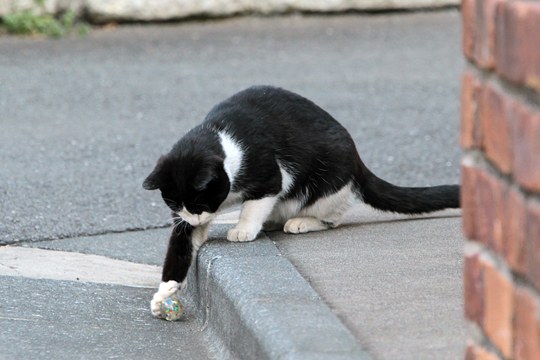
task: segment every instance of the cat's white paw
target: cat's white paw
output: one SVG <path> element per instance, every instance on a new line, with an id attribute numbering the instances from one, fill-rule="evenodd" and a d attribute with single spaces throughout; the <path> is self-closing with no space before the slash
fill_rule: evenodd
<path id="1" fill-rule="evenodd" d="M 283 230 L 287 233 L 297 234 L 301 233 L 305 233 L 313 231 L 317 231 L 324 230 L 329 227 L 323 223 L 319 220 L 315 218 L 309 217 L 303 218 L 293 218 L 288 220 L 285 224 Z"/>
<path id="2" fill-rule="evenodd" d="M 156 317 L 161 318 L 161 304 L 163 300 L 185 287 L 185 281 L 181 284 L 173 280 L 166 282 L 161 282 L 159 286 L 158 290 L 154 295 L 150 305 L 151 309 L 152 315 Z"/>
<path id="3" fill-rule="evenodd" d="M 239 229 L 235 228 L 234 229 L 230 229 L 227 234 L 227 238 L 229 241 L 238 242 L 245 242 L 254 240 L 257 236 L 258 233 L 253 231 L 243 229 Z"/>

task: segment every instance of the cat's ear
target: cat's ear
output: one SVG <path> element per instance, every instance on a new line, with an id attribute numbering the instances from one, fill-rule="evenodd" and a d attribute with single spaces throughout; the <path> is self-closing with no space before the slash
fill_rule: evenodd
<path id="1" fill-rule="evenodd" d="M 149 190 L 154 190 L 160 188 L 162 181 L 164 165 L 165 156 L 161 156 L 152 172 L 147 176 L 142 185 L 144 189 Z"/>
<path id="2" fill-rule="evenodd" d="M 192 181 L 192 185 L 194 189 L 198 191 L 202 191 L 207 188 L 210 183 L 211 182 L 218 177 L 218 172 L 223 163 L 223 158 L 217 156 L 206 160 L 204 166 L 200 168 L 198 172 Z"/>

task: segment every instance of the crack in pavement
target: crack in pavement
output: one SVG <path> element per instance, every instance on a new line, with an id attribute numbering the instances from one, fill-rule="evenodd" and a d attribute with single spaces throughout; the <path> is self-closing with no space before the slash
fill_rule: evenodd
<path id="1" fill-rule="evenodd" d="M 37 243 L 58 240 L 64 240 L 75 239 L 81 237 L 87 237 L 122 234 L 126 233 L 162 229 L 168 228 L 172 226 L 172 222 L 168 222 L 163 224 L 141 228 L 141 227 L 128 228 L 121 230 L 106 230 L 89 233 L 78 233 L 66 235 L 54 235 L 33 240 L 29 239 L 25 239 L 8 242 L 0 240 L 0 247 L 13 245 L 15 246 L 27 243 Z M 236 223 L 240 212 L 238 209 L 233 211 L 227 212 L 218 215 L 215 221 L 212 222 L 215 224 L 232 224 Z"/>

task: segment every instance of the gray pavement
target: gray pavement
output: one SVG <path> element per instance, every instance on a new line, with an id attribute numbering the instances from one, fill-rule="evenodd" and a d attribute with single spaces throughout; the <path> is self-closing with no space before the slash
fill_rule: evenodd
<path id="1" fill-rule="evenodd" d="M 439 212 L 429 217 L 412 217 L 378 213 L 364 206 L 358 206 L 349 213 L 348 224 L 329 233 L 325 232 L 295 236 L 274 232 L 269 235 L 283 255 L 288 258 L 343 322 L 368 352 L 378 359 L 434 359 L 449 360 L 463 358 L 465 339 L 465 325 L 462 319 L 463 310 L 462 271 L 462 244 L 460 211 L 454 210 Z"/>
<path id="2" fill-rule="evenodd" d="M 2 163 L 0 174 L 0 243 L 58 238 L 160 226 L 167 223 L 169 215 L 156 193 L 141 191 L 141 183 L 159 155 L 167 151 L 178 138 L 201 120 L 214 104 L 235 92 L 253 84 L 273 84 L 299 92 L 321 105 L 349 129 L 366 164 L 379 176 L 402 184 L 430 184 L 458 181 L 458 94 L 461 63 L 458 12 L 379 16 L 360 16 L 248 18 L 211 22 L 156 26 L 128 26 L 113 30 L 96 30 L 87 37 L 57 40 L 0 37 L 0 112 L 1 116 L 0 151 Z"/>
<path id="3" fill-rule="evenodd" d="M 110 359 L 114 358 L 127 359 L 220 359 L 219 353 L 214 353 L 213 344 L 202 335 L 202 322 L 192 314 L 178 327 L 164 321 L 150 321 L 148 307 L 154 289 L 116 286 L 99 284 L 29 279 L 18 277 L 0 277 L 0 295 L 2 302 L 0 309 L 0 359 Z"/>
<path id="4" fill-rule="evenodd" d="M 0 226 L 0 243 L 92 254 L 143 264 L 160 265 L 166 242 L 168 212 L 157 194 L 143 191 L 140 184 L 160 154 L 167 151 L 175 140 L 200 121 L 213 104 L 251 84 L 273 84 L 299 92 L 324 107 L 349 129 L 364 161 L 378 176 L 401 185 L 430 185 L 459 182 L 458 114 L 459 76 L 461 69 L 459 14 L 455 11 L 371 16 L 354 15 L 321 17 L 246 18 L 159 26 L 131 26 L 93 31 L 87 38 L 48 39 L 0 37 Z M 359 346 L 376 358 L 461 358 L 461 247 L 458 217 L 396 222 L 370 212 L 360 212 L 359 224 L 328 232 L 292 237 L 276 233 L 270 234 L 282 255 L 284 273 L 275 279 L 276 284 L 288 278 L 303 279 L 321 296 L 310 298 L 322 312 L 344 338 L 356 337 Z M 1 297 L 10 300 L 0 305 L 0 353 L 19 358 L 41 357 L 39 351 L 53 351 L 53 359 L 71 356 L 76 342 L 85 346 L 79 358 L 133 357 L 157 354 L 152 358 L 197 358 L 229 357 L 221 352 L 234 346 L 237 339 L 248 350 L 271 329 L 256 308 L 248 318 L 236 317 L 247 305 L 229 307 L 231 314 L 218 314 L 208 322 L 195 308 L 206 279 L 190 274 L 195 280 L 185 301 L 194 303 L 187 321 L 172 324 L 153 319 L 145 309 L 154 289 L 60 280 L 0 276 Z M 242 272 L 243 277 L 233 274 L 238 257 L 230 253 L 231 244 L 217 241 L 204 248 L 203 253 L 223 254 L 222 274 L 210 273 L 214 284 L 207 290 L 231 297 L 231 303 L 239 303 L 257 272 Z M 229 336 L 230 332 L 219 333 L 230 319 L 236 326 L 249 325 L 250 343 Z M 274 246 L 261 234 L 261 241 L 249 245 L 247 252 Z M 300 354 L 299 345 L 289 342 L 280 354 Z M 449 330 L 435 327 L 436 317 L 437 313 Z M 265 275 L 267 286 L 272 286 L 270 273 Z M 314 325 L 309 331 L 321 331 L 325 330 Z M 271 320 L 277 313 L 265 312 Z M 271 358 L 271 350 L 261 353 Z"/>

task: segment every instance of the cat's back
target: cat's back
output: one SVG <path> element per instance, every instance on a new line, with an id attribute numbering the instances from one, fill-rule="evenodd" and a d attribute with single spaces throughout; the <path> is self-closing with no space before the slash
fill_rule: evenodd
<path id="1" fill-rule="evenodd" d="M 347 178 L 352 168 L 356 154 L 355 144 L 347 130 L 325 111 L 311 101 L 295 93 L 279 88 L 268 86 L 254 86 L 238 93 L 214 107 L 207 117 L 205 126 L 219 132 L 225 132 L 245 149 L 248 162 L 254 166 L 271 163 L 277 159 L 295 169 L 297 173 L 309 173 L 311 168 L 322 163 L 326 164 L 328 173 L 338 174 L 342 178 Z"/>
<path id="2" fill-rule="evenodd" d="M 299 131 L 304 134 L 325 132 L 329 130 L 347 133 L 345 129 L 325 111 L 310 100 L 290 91 L 277 87 L 262 85 L 251 87 L 239 92 L 215 106 L 207 116 L 205 122 L 221 129 L 231 130 L 235 132 L 244 129 L 255 131 L 259 129 L 268 133 L 284 134 L 293 131 Z"/>

